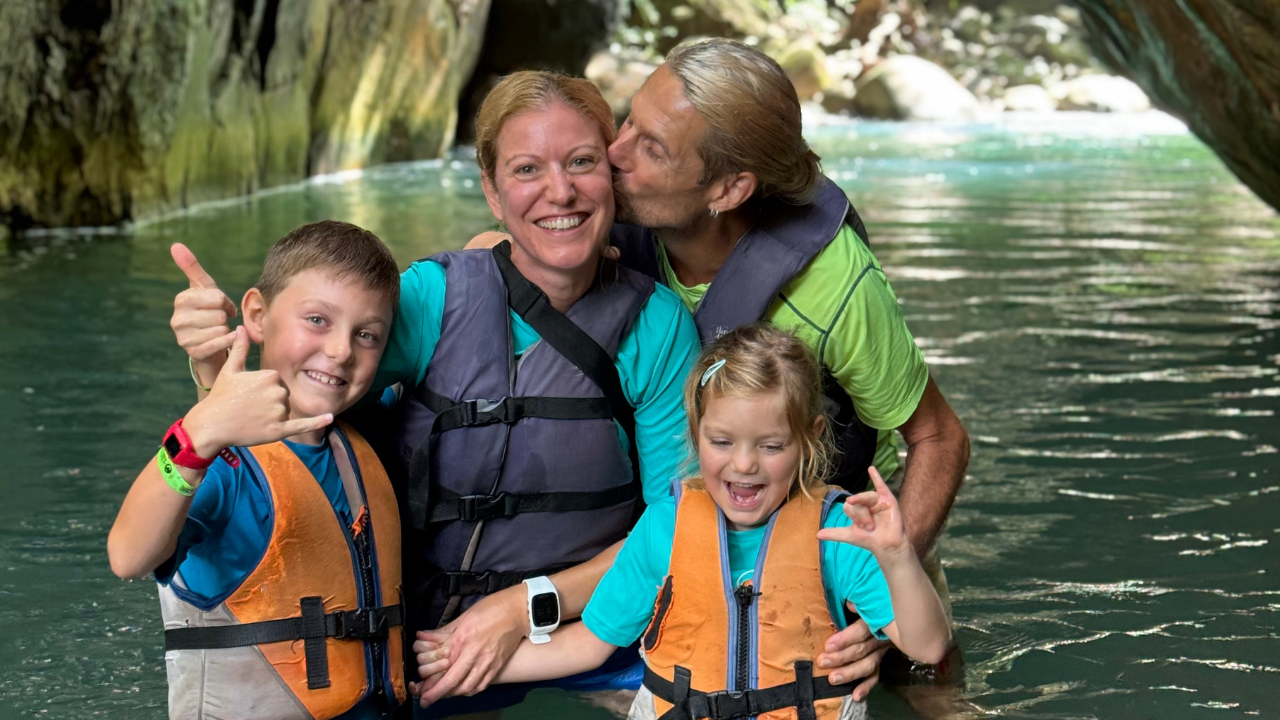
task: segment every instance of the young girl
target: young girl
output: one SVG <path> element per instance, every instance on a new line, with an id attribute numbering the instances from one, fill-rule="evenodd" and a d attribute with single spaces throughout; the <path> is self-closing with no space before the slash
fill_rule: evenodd
<path id="1" fill-rule="evenodd" d="M 941 603 L 907 539 L 896 501 L 874 469 L 869 470 L 876 490 L 851 496 L 822 483 L 831 456 L 818 364 L 806 346 L 793 335 L 762 324 L 738 329 L 707 347 L 685 386 L 690 429 L 701 473 L 675 486 L 674 498 L 649 505 L 596 590 L 579 622 L 560 628 L 545 645 L 523 642 L 496 682 L 521 682 L 566 676 L 596 668 L 616 650 L 642 637 L 646 676 L 629 717 L 666 720 L 757 716 L 771 720 L 851 718 L 865 713 L 865 706 L 848 698 L 848 689 L 830 683 L 814 662 L 835 626 L 844 627 L 843 602 L 851 601 L 871 628 L 918 662 L 938 663 L 950 644 Z M 414 645 L 426 685 L 449 666 L 447 637 L 426 632 Z M 843 513 L 829 512 L 841 500 Z"/>

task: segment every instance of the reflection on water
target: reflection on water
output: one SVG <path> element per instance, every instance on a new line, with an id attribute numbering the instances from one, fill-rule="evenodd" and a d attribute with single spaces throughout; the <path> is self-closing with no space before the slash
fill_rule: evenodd
<path id="1" fill-rule="evenodd" d="M 1275 653 L 1280 602 L 1280 478 L 1277 474 L 1280 394 L 1280 221 L 1232 178 L 1203 146 L 1161 115 L 1111 120 L 1063 115 L 1014 119 L 1001 127 L 825 123 L 809 131 L 828 171 L 853 195 L 933 372 L 970 429 L 975 449 L 968 478 L 946 534 L 945 554 L 967 659 L 967 695 L 978 711 L 1009 717 L 1215 717 L 1274 713 L 1280 669 Z M 340 176 L 144 225 L 131 236 L 39 237 L 0 262 L 0 461 L 7 498 L 0 508 L 0 689 L 14 716 L 160 718 L 165 701 L 159 626 L 152 585 L 114 581 L 105 564 L 104 538 L 121 496 L 158 436 L 190 399 L 189 379 L 166 323 L 181 276 L 167 258 L 167 244 L 183 240 L 234 297 L 252 284 L 269 242 L 301 222 L 332 216 L 366 226 L 388 241 L 402 263 L 459 244 L 491 223 L 469 160 L 395 166 Z M 600 715 L 559 695 L 545 694 L 517 716 Z M 911 717 L 902 704 L 882 695 L 872 703 L 878 717 Z"/>

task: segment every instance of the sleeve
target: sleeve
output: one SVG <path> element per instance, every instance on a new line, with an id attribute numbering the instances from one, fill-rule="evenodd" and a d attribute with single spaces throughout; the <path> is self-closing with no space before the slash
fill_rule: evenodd
<path id="1" fill-rule="evenodd" d="M 882 629 L 895 619 L 887 583 L 877 562 L 872 554 L 864 549 L 841 542 L 823 541 L 823 577 L 829 579 L 826 594 L 833 616 L 842 629 L 845 627 L 843 607 L 845 601 L 850 601 L 878 639 L 888 640 Z M 851 522 L 839 506 L 833 506 L 823 527 L 847 527 Z"/>
<path id="2" fill-rule="evenodd" d="M 413 263 L 401 276 L 400 298 L 390 337 L 372 386 L 366 397 L 379 398 L 386 388 L 397 383 L 416 385 L 424 378 L 436 345 L 440 339 L 445 299 L 445 268 L 435 261 L 425 260 Z"/>
<path id="3" fill-rule="evenodd" d="M 203 480 L 197 489 L 180 533 L 174 554 L 154 570 L 153 574 L 156 580 L 164 585 L 170 582 L 177 568 L 192 548 L 212 538 L 220 537 L 226 530 L 232 519 L 240 474 L 219 457 L 208 469 Z"/>
<path id="4" fill-rule="evenodd" d="M 692 317 L 673 292 L 659 284 L 645 304 L 627 336 L 620 342 L 616 363 L 625 394 L 635 409 L 636 440 L 645 499 L 650 504 L 670 496 L 670 479 L 687 474 L 689 455 L 686 438 L 687 424 L 683 398 L 684 381 L 700 350 L 700 343 Z"/>
<path id="5" fill-rule="evenodd" d="M 669 568 L 671 548 L 675 529 L 675 498 L 668 497 L 648 506 L 622 547 L 614 563 L 598 584 L 582 615 L 582 620 L 590 631 L 601 640 L 619 647 L 627 647 L 643 634 L 652 617 L 657 597 Z"/>
<path id="6" fill-rule="evenodd" d="M 927 384 L 928 368 L 906 324 L 896 297 L 887 279 L 871 253 L 852 231 L 846 230 L 838 242 L 856 243 L 857 247 L 851 248 L 855 273 L 845 301 L 839 308 L 830 332 L 820 349 L 823 362 L 854 401 L 860 418 L 873 428 L 884 430 L 897 428 L 906 422 L 914 412 Z"/>

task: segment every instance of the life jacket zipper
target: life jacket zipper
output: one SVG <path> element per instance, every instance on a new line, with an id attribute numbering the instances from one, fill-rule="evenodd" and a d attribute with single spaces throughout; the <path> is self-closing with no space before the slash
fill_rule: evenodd
<path id="1" fill-rule="evenodd" d="M 370 530 L 367 513 L 362 512 L 352 535 L 352 540 L 355 547 L 361 576 L 362 605 L 372 611 L 378 607 L 376 595 L 375 580 L 369 538 Z M 369 680 L 377 697 L 381 698 L 385 697 L 382 641 L 373 641 L 367 643 L 371 652 L 374 672 Z"/>
<path id="2" fill-rule="evenodd" d="M 743 691 L 749 689 L 750 675 L 751 630 L 750 623 L 750 610 L 757 594 L 750 584 L 745 583 L 735 588 L 734 593 L 737 604 L 737 652 L 734 691 Z"/>

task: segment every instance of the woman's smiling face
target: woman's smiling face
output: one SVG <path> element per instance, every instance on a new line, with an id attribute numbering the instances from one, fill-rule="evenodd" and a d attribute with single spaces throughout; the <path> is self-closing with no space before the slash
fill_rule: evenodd
<path id="1" fill-rule="evenodd" d="M 597 122 L 560 102 L 552 101 L 547 107 L 524 112 L 507 119 L 498 136 L 493 178 L 484 178 L 484 193 L 494 215 L 505 224 L 513 239 L 513 257 L 518 264 L 561 273 L 596 264 L 614 218 L 614 199 L 605 138 Z"/>

